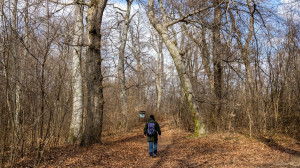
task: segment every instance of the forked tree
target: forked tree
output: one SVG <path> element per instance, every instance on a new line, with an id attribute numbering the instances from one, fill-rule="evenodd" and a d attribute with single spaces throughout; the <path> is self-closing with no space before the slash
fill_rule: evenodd
<path id="1" fill-rule="evenodd" d="M 171 20 L 166 11 L 162 0 L 158 0 L 158 9 L 155 9 L 155 4 L 154 0 L 148 0 L 148 17 L 150 22 L 162 38 L 165 44 L 171 55 L 177 70 L 180 80 L 182 89 L 183 89 L 188 105 L 190 113 L 194 121 L 194 136 L 198 136 L 206 133 L 205 125 L 203 121 L 203 116 L 201 115 L 199 107 L 197 103 L 191 82 L 188 75 L 187 68 L 184 63 L 183 58 L 184 54 L 173 40 L 171 34 L 169 30 L 175 24 L 183 21 L 188 17 L 206 10 L 212 7 L 212 6 L 201 8 L 191 13 L 186 14 L 178 19 Z M 157 17 L 161 16 L 161 18 Z"/>

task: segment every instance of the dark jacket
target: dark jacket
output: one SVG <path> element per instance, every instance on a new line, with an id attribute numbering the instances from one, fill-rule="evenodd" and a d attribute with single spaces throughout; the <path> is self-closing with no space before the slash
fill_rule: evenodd
<path id="1" fill-rule="evenodd" d="M 144 131 L 144 135 L 147 135 L 147 142 L 148 140 L 148 142 L 153 141 L 157 141 L 158 139 L 158 134 L 161 135 L 161 132 L 159 124 L 152 118 L 149 118 L 148 122 L 145 124 Z M 148 123 L 155 123 L 155 128 L 156 132 L 154 136 L 151 137 L 149 136 L 147 134 L 148 127 Z"/>

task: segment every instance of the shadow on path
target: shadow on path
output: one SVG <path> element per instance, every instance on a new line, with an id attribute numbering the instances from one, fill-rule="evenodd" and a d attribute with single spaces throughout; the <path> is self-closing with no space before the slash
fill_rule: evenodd
<path id="1" fill-rule="evenodd" d="M 160 151 L 158 151 L 158 157 L 156 157 L 160 159 L 157 161 L 156 162 L 152 167 L 153 168 L 159 167 L 166 161 L 168 156 L 170 155 L 169 152 L 171 148 L 174 144 L 174 139 L 172 139 L 172 143 L 166 146 L 165 149 L 164 149 Z"/>
<path id="2" fill-rule="evenodd" d="M 282 152 L 296 156 L 300 157 L 300 151 L 297 151 L 292 149 L 286 148 L 282 146 L 277 143 L 272 139 L 267 138 L 263 137 L 260 137 L 259 140 L 271 148 L 279 151 Z"/>
<path id="3" fill-rule="evenodd" d="M 123 138 L 115 141 L 105 142 L 104 141 L 104 145 L 111 145 L 115 144 L 128 142 L 133 141 L 139 139 L 143 139 L 144 137 L 142 133 L 140 134 L 129 137 Z"/>

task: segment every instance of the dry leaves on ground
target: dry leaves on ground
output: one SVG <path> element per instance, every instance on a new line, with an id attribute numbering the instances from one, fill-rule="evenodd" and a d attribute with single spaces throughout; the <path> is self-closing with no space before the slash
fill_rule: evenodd
<path id="1" fill-rule="evenodd" d="M 46 152 L 45 157 L 42 163 L 41 167 L 144 167 L 234 167 L 300 167 L 300 146 L 293 139 L 284 137 L 275 139 L 275 140 L 266 138 L 256 139 L 252 139 L 239 134 L 213 134 L 206 137 L 196 138 L 191 138 L 188 132 L 178 129 L 170 129 L 166 123 L 162 123 L 162 137 L 158 142 L 158 148 L 159 156 L 155 158 L 150 158 L 148 152 L 148 144 L 143 136 L 143 126 L 140 127 L 125 135 L 108 136 L 103 138 L 103 144 L 95 144 L 91 147 L 83 148 L 75 146 L 69 146 L 62 148 L 56 148 Z M 18 165 L 24 167 L 31 166 L 33 162 L 29 158 L 19 162 Z"/>

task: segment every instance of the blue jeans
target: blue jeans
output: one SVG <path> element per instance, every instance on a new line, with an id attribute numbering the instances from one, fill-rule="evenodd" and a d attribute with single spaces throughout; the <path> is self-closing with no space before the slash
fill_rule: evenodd
<path id="1" fill-rule="evenodd" d="M 154 145 L 154 154 L 157 154 L 157 141 L 152 142 L 154 141 L 150 141 L 149 144 L 149 152 L 150 156 L 153 156 L 153 143 Z"/>

